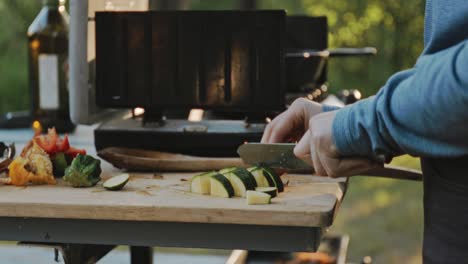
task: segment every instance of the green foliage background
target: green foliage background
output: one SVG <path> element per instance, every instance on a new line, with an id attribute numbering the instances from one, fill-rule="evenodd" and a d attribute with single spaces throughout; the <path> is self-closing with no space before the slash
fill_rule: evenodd
<path id="1" fill-rule="evenodd" d="M 372 46 L 377 47 L 379 52 L 376 57 L 331 59 L 329 69 L 329 80 L 332 93 L 340 89 L 361 89 L 365 97 L 374 94 L 394 72 L 411 67 L 422 50 L 423 16 L 424 0 L 405 1 L 401 0 L 355 0 L 351 1 L 339 0 L 259 0 L 259 7 L 264 9 L 287 8 L 288 14 L 317 15 L 324 15 L 328 17 L 330 30 L 329 39 L 330 47 L 355 47 Z M 27 76 L 27 51 L 26 34 L 27 28 L 34 18 L 40 8 L 40 0 L 0 0 L 0 113 L 7 111 L 26 109 L 29 103 Z M 228 9 L 237 8 L 239 2 L 235 0 L 192 0 L 190 6 L 194 9 Z"/>
<path id="2" fill-rule="evenodd" d="M 360 89 L 366 97 L 375 94 L 379 88 L 383 86 L 388 78 L 395 72 L 412 67 L 423 48 L 424 0 L 407 1 L 401 0 L 354 0 L 350 1 L 342 0 L 258 0 L 259 9 L 286 9 L 289 15 L 324 15 L 328 17 L 329 29 L 329 48 L 344 47 L 359 47 L 372 46 L 378 48 L 378 55 L 374 57 L 339 58 L 330 60 L 329 69 L 329 80 L 332 93 L 342 89 Z M 197 9 L 226 9 L 236 7 L 236 0 L 192 0 L 191 7 Z"/>
<path id="3" fill-rule="evenodd" d="M 379 53 L 376 57 L 363 59 L 357 58 L 336 59 L 331 61 L 329 73 L 331 88 L 357 88 L 363 91 L 365 96 L 373 95 L 384 84 L 388 77 L 397 71 L 412 67 L 423 48 L 424 1 L 418 0 L 414 1 L 392 0 L 341 1 L 333 0 L 302 0 L 306 14 L 315 15 L 327 15 L 330 28 L 330 34 L 329 39 L 331 47 L 350 47 L 373 46 L 377 47 Z"/>
<path id="4" fill-rule="evenodd" d="M 377 56 L 366 58 L 349 58 L 331 59 L 329 67 L 329 79 L 331 91 L 356 88 L 361 90 L 365 96 L 374 95 L 390 76 L 397 71 L 412 67 L 423 48 L 423 22 L 424 0 L 407 1 L 399 0 L 259 0 L 259 7 L 267 9 L 287 9 L 289 14 L 318 15 L 328 15 L 330 32 L 329 39 L 330 47 L 352 47 L 375 46 L 379 52 Z M 352 179 L 345 201 L 332 230 L 340 234 L 349 233 L 351 237 L 349 256 L 352 261 L 358 262 L 359 258 L 366 255 L 372 255 L 378 263 L 421 263 L 420 252 L 422 232 L 422 191 L 421 184 L 402 181 L 358 177 Z M 27 52 L 26 29 L 40 9 L 40 0 L 0 0 L 0 113 L 28 108 L 29 100 L 27 76 Z M 190 7 L 194 9 L 230 9 L 238 7 L 239 2 L 235 0 L 191 0 Z M 417 168 L 418 160 L 407 157 L 397 159 L 398 164 Z"/>
<path id="5" fill-rule="evenodd" d="M 29 98 L 27 76 L 27 45 L 26 36 L 27 28 L 37 13 L 40 7 L 40 1 L 22 0 L 0 0 L 0 113 L 11 111 L 27 109 L 29 105 Z"/>

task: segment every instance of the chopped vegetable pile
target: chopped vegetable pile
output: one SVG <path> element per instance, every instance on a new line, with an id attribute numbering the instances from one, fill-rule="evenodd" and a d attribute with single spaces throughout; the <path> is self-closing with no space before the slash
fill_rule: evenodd
<path id="1" fill-rule="evenodd" d="M 30 184 L 56 184 L 55 177 L 67 176 L 66 180 L 73 186 L 81 187 L 94 186 L 100 179 L 101 168 L 100 167 L 100 161 L 86 155 L 86 151 L 82 149 L 78 149 L 71 146 L 67 134 L 62 138 L 58 135 L 55 128 L 49 128 L 47 134 L 37 134 L 26 144 L 19 157 L 15 158 L 8 167 L 8 178 L 1 178 L 0 183 L 17 185 L 18 186 L 24 186 Z"/>
<path id="2" fill-rule="evenodd" d="M 23 186 L 29 183 L 40 184 L 55 184 L 55 179 L 53 175 L 53 168 L 52 163 L 47 153 L 34 142 L 33 142 L 31 146 L 24 150 L 20 157 L 17 157 L 9 166 L 9 178 L 2 179 L 2 182 L 6 184 L 12 184 L 18 186 Z"/>
<path id="3" fill-rule="evenodd" d="M 83 149 L 77 149 L 72 147 L 69 142 L 68 135 L 64 135 L 63 140 L 57 133 L 55 128 L 49 128 L 47 134 L 43 135 L 37 135 L 33 137 L 33 141 L 39 145 L 45 152 L 51 156 L 53 156 L 59 153 L 63 153 L 68 156 L 72 158 L 76 157 L 79 154 L 86 155 L 86 151 Z"/>

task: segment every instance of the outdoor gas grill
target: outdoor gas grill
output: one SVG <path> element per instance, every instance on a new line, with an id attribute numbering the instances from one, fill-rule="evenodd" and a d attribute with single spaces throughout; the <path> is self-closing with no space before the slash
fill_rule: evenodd
<path id="1" fill-rule="evenodd" d="M 97 150 L 109 146 L 119 146 L 203 155 L 234 155 L 236 147 L 246 141 L 258 141 L 262 134 L 266 118 L 284 109 L 284 49 L 285 11 L 228 11 L 210 12 L 188 11 L 158 11 L 141 13 L 121 12 L 105 12 L 96 14 L 96 70 L 97 102 L 101 107 L 122 108 L 142 107 L 146 111 L 141 118 L 118 118 L 104 124 L 95 132 Z M 208 119 L 200 119 L 195 122 L 187 120 L 188 112 L 195 107 L 208 110 Z"/>
<path id="2" fill-rule="evenodd" d="M 257 11 L 159 11 L 137 12 L 96 12 L 96 102 L 102 108 L 131 108 L 140 107 L 144 109 L 143 115 L 120 116 L 102 124 L 95 132 L 97 150 L 111 146 L 148 149 L 207 156 L 235 156 L 237 147 L 244 142 L 256 142 L 260 140 L 267 121 L 286 108 L 287 103 L 298 97 L 315 94 L 323 95 L 326 91 L 326 58 L 334 55 L 367 55 L 376 53 L 374 49 L 327 50 L 327 21 L 325 17 L 287 17 L 283 10 Z M 199 118 L 188 120 L 189 111 L 195 108 L 204 109 Z M 317 99 L 324 97 L 312 96 Z"/>

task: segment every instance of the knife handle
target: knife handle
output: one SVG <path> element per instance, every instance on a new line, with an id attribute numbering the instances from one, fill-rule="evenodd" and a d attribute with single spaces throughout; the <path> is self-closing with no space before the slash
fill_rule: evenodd
<path id="1" fill-rule="evenodd" d="M 421 181 L 423 176 L 421 171 L 397 166 L 389 165 L 385 165 L 382 167 L 378 167 L 357 175 L 355 176 L 368 176 L 388 178 L 406 180 Z M 300 157 L 301 161 L 302 160 L 308 164 L 313 167 L 310 155 L 306 155 L 308 156 Z M 383 155 L 381 158 L 384 159 Z"/>
<path id="2" fill-rule="evenodd" d="M 401 179 L 417 181 L 422 181 L 423 177 L 423 175 L 421 171 L 412 169 L 389 165 L 385 165 L 384 167 L 375 168 L 360 174 L 358 175 L 367 176 L 371 176 L 388 178 L 397 179 Z"/>

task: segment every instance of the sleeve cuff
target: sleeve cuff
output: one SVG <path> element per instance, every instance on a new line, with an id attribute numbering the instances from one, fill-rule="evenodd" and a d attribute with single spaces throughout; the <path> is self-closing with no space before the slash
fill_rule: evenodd
<path id="1" fill-rule="evenodd" d="M 362 126 L 359 124 L 360 120 L 358 115 L 368 111 L 366 110 L 371 102 L 368 100 L 364 100 L 341 109 L 337 112 L 334 120 L 332 126 L 333 141 L 340 155 L 345 156 L 373 156 L 373 153 L 370 141 L 366 132 L 359 128 Z"/>
<path id="2" fill-rule="evenodd" d="M 322 110 L 323 112 L 327 112 L 341 109 L 340 107 L 336 106 L 329 105 L 323 104 L 322 105 Z"/>
<path id="3" fill-rule="evenodd" d="M 345 107 L 337 111 L 332 126 L 333 141 L 340 155 L 346 156 L 350 156 L 354 154 L 353 149 L 349 142 L 349 136 L 348 120 L 350 113 L 350 107 Z"/>

